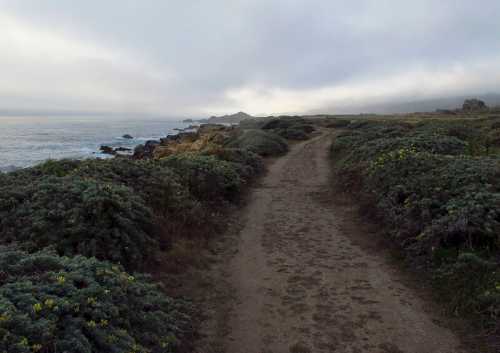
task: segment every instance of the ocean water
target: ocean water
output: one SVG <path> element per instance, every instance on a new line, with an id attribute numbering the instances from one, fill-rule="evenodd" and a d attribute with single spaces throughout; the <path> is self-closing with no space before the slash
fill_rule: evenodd
<path id="1" fill-rule="evenodd" d="M 107 158 L 99 152 L 99 147 L 103 145 L 132 148 L 148 140 L 161 138 L 176 133 L 175 128 L 185 128 L 187 124 L 170 120 L 132 118 L 88 117 L 4 117 L 0 117 L 0 171 L 6 171 L 35 165 L 48 159 L 77 158 Z M 121 137 L 126 134 L 130 134 L 134 139 L 125 139 Z"/>

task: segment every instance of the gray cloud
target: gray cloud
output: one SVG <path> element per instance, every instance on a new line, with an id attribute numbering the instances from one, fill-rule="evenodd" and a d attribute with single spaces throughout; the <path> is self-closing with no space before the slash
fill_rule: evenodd
<path id="1" fill-rule="evenodd" d="M 252 113 L 304 112 L 326 110 L 330 112 L 387 101 L 430 98 L 458 94 L 497 92 L 500 81 L 500 23 L 497 19 L 500 12 L 500 1 L 484 0 L 480 4 L 459 0 L 429 1 L 378 0 L 338 1 L 333 0 L 173 1 L 149 0 L 119 0 L 70 2 L 53 0 L 0 0 L 0 78 L 0 107 L 13 108 L 148 112 L 175 115 L 200 115 L 244 109 Z"/>

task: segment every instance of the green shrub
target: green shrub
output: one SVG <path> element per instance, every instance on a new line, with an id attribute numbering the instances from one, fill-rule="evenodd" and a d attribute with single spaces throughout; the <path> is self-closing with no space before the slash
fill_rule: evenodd
<path id="1" fill-rule="evenodd" d="M 288 117 L 284 116 L 286 117 L 280 117 L 271 119 L 267 121 L 265 125 L 262 126 L 262 129 L 266 130 L 285 129 L 286 129 L 296 124 L 301 124 L 306 123 L 304 119 L 300 117 Z"/>
<path id="2" fill-rule="evenodd" d="M 248 181 L 257 176 L 261 174 L 265 170 L 263 159 L 257 154 L 245 149 L 231 148 L 224 148 L 211 153 L 220 159 L 224 161 L 231 162 L 240 176 L 243 180 Z"/>
<path id="3" fill-rule="evenodd" d="M 38 174 L 41 176 L 49 175 L 61 177 L 68 175 L 71 171 L 77 168 L 82 162 L 78 160 L 65 159 L 60 160 L 48 160 L 32 168 L 31 170 L 35 175 Z"/>
<path id="4" fill-rule="evenodd" d="M 373 162 L 369 172 L 365 177 L 365 188 L 369 189 L 377 200 L 380 210 L 392 223 L 400 240 L 408 241 L 408 237 L 412 238 L 413 249 L 418 253 L 430 253 L 432 249 L 443 247 L 456 247 L 470 250 L 488 248 L 493 249 L 500 245 L 496 235 L 500 230 L 500 214 L 497 210 L 500 205 L 500 194 L 494 190 L 500 185 L 494 186 L 495 177 L 500 170 L 498 162 L 491 159 L 460 158 L 421 153 L 410 150 L 400 150 L 382 156 Z"/>
<path id="5" fill-rule="evenodd" d="M 225 200 L 233 200 L 238 197 L 242 180 L 238 174 L 234 164 L 221 160 L 214 156 L 208 156 L 187 153 L 174 155 L 161 160 L 161 164 L 170 168 L 179 176 L 181 183 L 187 187 L 189 191 L 195 198 L 204 202 L 219 202 Z"/>
<path id="6" fill-rule="evenodd" d="M 0 285 L 0 352 L 20 353 L 43 352 L 49 353 L 64 352 L 87 353 L 150 352 L 155 353 L 175 351 L 183 341 L 190 330 L 187 304 L 165 296 L 156 285 L 150 282 L 148 278 L 142 275 L 131 276 L 118 266 L 91 258 L 79 256 L 72 258 L 58 256 L 53 253 L 45 251 L 29 254 L 12 247 L 2 247 L 0 251 L 0 266 L 1 270 Z"/>
<path id="7" fill-rule="evenodd" d="M 281 117 L 279 118 L 275 118 L 270 120 L 263 125 L 262 129 L 272 132 L 286 139 L 295 140 L 306 140 L 310 137 L 308 134 L 313 132 L 316 129 L 303 118 L 299 117 Z"/>
<path id="8" fill-rule="evenodd" d="M 291 128 L 280 131 L 277 131 L 277 134 L 286 139 L 291 140 L 296 140 L 298 141 L 305 140 L 309 139 L 309 135 L 304 131 L 300 129 Z"/>
<path id="9" fill-rule="evenodd" d="M 44 177 L 30 184 L 17 187 L 10 185 L 0 187 L 0 243 L 21 242 L 26 249 L 34 250 L 53 245 L 60 254 L 69 255 L 81 254 L 122 263 L 126 268 L 133 269 L 140 267 L 154 252 L 158 246 L 153 223 L 152 213 L 141 198 L 137 196 L 127 187 L 73 177 L 58 178 L 54 177 Z"/>
<path id="10" fill-rule="evenodd" d="M 33 167 L 20 169 L 9 173 L 1 174 L 2 178 L 0 178 L 0 186 L 11 186 L 12 188 L 16 188 L 22 185 L 28 185 L 44 177 L 51 176 L 62 177 L 68 175 L 73 170 L 77 168 L 82 162 L 78 160 L 63 159 L 61 160 L 49 160 Z"/>
<path id="11" fill-rule="evenodd" d="M 344 128 L 350 125 L 350 120 L 345 119 L 341 119 L 332 118 L 328 119 L 327 119 L 325 123 L 325 126 L 329 128 Z"/>
<path id="12" fill-rule="evenodd" d="M 469 121 L 423 121 L 413 127 L 397 122 L 361 122 L 349 131 L 338 136 L 332 146 L 332 154 L 337 160 L 336 178 L 343 187 L 353 187 L 353 179 L 360 182 L 354 191 L 365 197 L 368 203 L 376 208 L 396 241 L 400 244 L 411 263 L 437 277 L 437 286 L 448 287 L 447 298 L 453 310 L 481 315 L 482 319 L 494 324 L 500 312 L 500 278 L 492 279 L 499 269 L 498 254 L 500 246 L 500 158 L 480 152 L 487 146 L 482 139 L 488 126 L 485 122 Z"/>
<path id="13" fill-rule="evenodd" d="M 158 213 L 162 214 L 165 217 L 169 217 L 169 214 L 177 214 L 186 212 L 186 209 L 193 207 L 193 202 L 190 197 L 189 192 L 181 183 L 178 175 L 174 171 L 155 160 L 133 160 L 125 158 L 115 158 L 106 160 L 88 160 L 79 164 L 79 166 L 71 171 L 71 175 L 87 179 L 91 179 L 106 183 L 111 183 L 125 186 L 130 188 Z"/>
<path id="14" fill-rule="evenodd" d="M 237 137 L 234 140 L 230 141 L 226 147 L 231 148 L 237 148 L 246 149 L 262 156 L 276 156 L 284 154 L 288 151 L 288 143 L 281 137 L 275 134 L 260 130 L 245 130 Z"/>
<path id="15" fill-rule="evenodd" d="M 278 135 L 286 139 L 293 140 L 306 140 L 310 138 L 309 134 L 315 130 L 312 125 L 302 124 L 296 124 L 284 129 L 280 129 L 270 130 Z"/>
<path id="16" fill-rule="evenodd" d="M 500 129 L 500 121 L 496 119 L 499 119 L 500 117 L 495 117 L 495 120 L 491 123 L 490 127 L 493 131 L 494 130 Z"/>
<path id="17" fill-rule="evenodd" d="M 500 147 L 500 129 L 495 129 L 486 133 L 486 140 L 488 145 L 491 146 Z"/>
<path id="18" fill-rule="evenodd" d="M 242 129 L 260 129 L 272 119 L 275 119 L 272 117 L 261 117 L 259 118 L 245 119 L 238 124 L 238 127 Z"/>
<path id="19" fill-rule="evenodd" d="M 436 272 L 434 276 L 434 282 L 436 286 L 447 298 L 451 298 L 451 302 L 449 302 L 449 308 L 452 312 L 464 314 L 473 313 L 478 314 L 486 318 L 484 324 L 488 326 L 497 323 L 500 318 L 500 278 L 497 271 L 497 264 L 482 258 L 473 253 L 462 253 L 454 261 L 447 263 L 445 262 Z"/>

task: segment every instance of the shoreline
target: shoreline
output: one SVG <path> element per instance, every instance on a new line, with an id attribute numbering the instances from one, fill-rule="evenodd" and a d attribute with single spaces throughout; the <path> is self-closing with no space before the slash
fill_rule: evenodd
<path id="1" fill-rule="evenodd" d="M 168 130 L 171 130 L 160 136 L 157 134 L 151 134 L 150 137 L 135 136 L 131 139 L 122 137 L 128 134 L 130 129 L 124 128 L 120 134 L 114 134 L 116 137 L 107 138 L 103 138 L 93 143 L 81 141 L 80 146 L 73 146 L 69 144 L 53 151 L 54 157 L 50 156 L 39 160 L 36 156 L 37 153 L 36 144 L 30 145 L 31 144 L 20 145 L 19 150 L 21 153 L 26 154 L 25 158 L 18 160 L 10 159 L 13 163 L 0 164 L 0 173 L 8 173 L 28 168 L 35 167 L 48 161 L 57 161 L 67 159 L 76 160 L 99 159 L 107 159 L 114 156 L 101 152 L 101 147 L 106 146 L 119 152 L 125 152 L 129 151 L 132 155 L 135 148 L 150 141 L 159 141 L 168 137 L 177 135 L 181 132 L 185 131 L 190 125 L 179 121 L 165 122 L 165 124 L 176 124 Z M 53 145 L 64 144 L 59 140 L 64 140 L 65 136 L 57 136 L 57 131 L 55 129 L 50 132 L 54 134 L 54 139 L 44 143 L 49 143 Z M 33 138 L 37 137 L 34 133 L 33 136 L 29 136 L 25 139 Z M 9 148 L 3 148 L 0 144 L 0 152 Z M 32 154 L 25 152 L 30 150 L 33 150 Z M 123 155 L 127 155 L 127 153 L 117 153 Z M 11 154 L 16 153 L 11 151 Z"/>

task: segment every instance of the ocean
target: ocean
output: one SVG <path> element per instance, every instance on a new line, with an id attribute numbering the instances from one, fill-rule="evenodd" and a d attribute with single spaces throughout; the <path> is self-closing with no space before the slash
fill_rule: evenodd
<path id="1" fill-rule="evenodd" d="M 187 127 L 188 124 L 179 121 L 137 118 L 95 117 L 0 117 L 0 171 L 7 171 L 35 165 L 48 159 L 54 159 L 73 158 L 77 159 L 92 158 L 106 158 L 109 157 L 100 153 L 98 148 L 102 145 L 131 148 L 148 140 L 156 139 L 177 133 L 174 129 Z M 134 139 L 123 139 L 124 134 L 130 134 Z"/>

